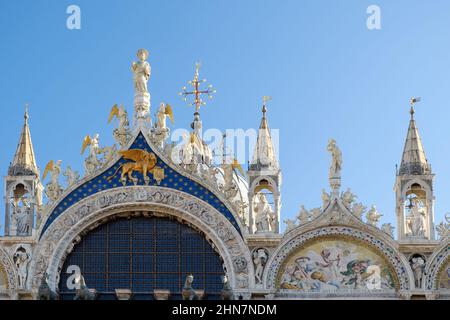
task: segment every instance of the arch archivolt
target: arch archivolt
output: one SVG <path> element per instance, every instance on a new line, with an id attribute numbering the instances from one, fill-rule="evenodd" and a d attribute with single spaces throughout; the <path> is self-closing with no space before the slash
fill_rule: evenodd
<path id="1" fill-rule="evenodd" d="M 49 284 L 51 288 L 57 288 L 61 268 L 67 256 L 85 233 L 112 218 L 125 215 L 148 214 L 171 217 L 192 226 L 202 232 L 222 258 L 230 280 L 236 292 L 247 292 L 254 283 L 254 274 L 250 251 L 236 228 L 220 213 L 213 207 L 197 198 L 180 191 L 156 186 L 135 186 L 119 188 L 98 193 L 87 198 L 63 212 L 49 227 L 41 237 L 35 253 L 28 284 L 32 288 L 37 288 L 45 271 L 49 274 Z"/>
<path id="2" fill-rule="evenodd" d="M 4 279 L 7 287 L 6 289 L 13 290 L 17 288 L 17 274 L 16 269 L 13 262 L 6 251 L 2 248 L 0 246 L 0 276 L 4 276 L 1 274 L 2 270 L 5 274 L 6 279 Z"/>
<path id="3" fill-rule="evenodd" d="M 450 260 L 450 242 L 448 237 L 443 242 L 434 252 L 428 260 L 425 270 L 425 276 L 426 274 L 425 283 L 425 290 L 437 290 L 438 280 L 439 275 L 440 275 L 444 268 Z"/>
<path id="4" fill-rule="evenodd" d="M 400 254 L 391 246 L 386 242 L 371 234 L 361 230 L 346 226 L 326 226 L 300 233 L 294 233 L 280 245 L 276 252 L 272 256 L 268 262 L 269 267 L 265 269 L 264 277 L 267 289 L 273 290 L 277 290 L 276 283 L 278 274 L 284 263 L 289 257 L 300 249 L 307 246 L 312 242 L 323 238 L 334 239 L 346 239 L 351 242 L 362 243 L 371 248 L 376 252 L 380 253 L 385 260 L 389 263 L 395 273 L 399 291 L 408 290 L 414 278 L 408 266 L 408 262 L 404 256 Z"/>

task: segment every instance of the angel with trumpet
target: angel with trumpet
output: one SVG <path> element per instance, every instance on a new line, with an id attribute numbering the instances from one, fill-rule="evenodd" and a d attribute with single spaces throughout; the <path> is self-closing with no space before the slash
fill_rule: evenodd
<path id="1" fill-rule="evenodd" d="M 151 131 L 154 142 L 159 143 L 162 148 L 163 143 L 168 137 L 170 130 L 167 126 L 166 120 L 168 116 L 172 124 L 174 124 L 172 107 L 168 104 L 162 102 L 159 107 L 159 109 L 156 115 L 156 121 Z"/>

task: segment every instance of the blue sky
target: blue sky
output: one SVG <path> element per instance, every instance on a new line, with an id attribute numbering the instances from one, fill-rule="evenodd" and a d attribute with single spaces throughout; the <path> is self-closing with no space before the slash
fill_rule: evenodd
<path id="1" fill-rule="evenodd" d="M 100 133 L 102 144 L 112 144 L 112 125 L 107 125 L 108 112 L 114 103 L 123 103 L 132 114 L 133 89 L 130 65 L 138 48 L 149 49 L 153 75 L 149 84 L 153 105 L 161 101 L 168 101 L 175 107 L 175 127 L 188 127 L 193 111 L 177 96 L 181 88 L 192 77 L 195 61 L 202 61 L 202 75 L 217 88 L 217 95 L 201 113 L 205 128 L 253 128 L 259 125 L 262 95 L 272 96 L 268 114 L 270 127 L 280 129 L 280 160 L 283 172 L 283 219 L 296 216 L 301 203 L 310 208 L 320 206 L 321 188 L 328 188 L 327 175 L 330 159 L 325 147 L 329 138 L 334 136 L 343 152 L 343 188 L 350 187 L 366 205 L 376 204 L 385 222 L 395 223 L 395 198 L 394 194 L 395 166 L 400 160 L 409 119 L 409 97 L 422 96 L 422 102 L 416 107 L 416 117 L 426 153 L 435 173 L 436 223 L 450 210 L 450 168 L 448 161 L 450 154 L 448 92 L 450 85 L 449 35 L 450 25 L 448 1 L 307 1 L 236 1 L 167 0 L 163 1 L 41 1 L 0 2 L 0 87 L 2 111 L 0 169 L 5 175 L 16 148 L 23 120 L 24 103 L 30 103 L 31 132 L 38 163 L 42 170 L 50 159 L 63 159 L 63 164 L 82 171 L 81 142 L 86 134 Z M 367 7 L 372 3 L 381 7 L 381 30 L 367 30 Z M 81 30 L 68 30 L 66 9 L 71 3 L 81 7 Z"/>

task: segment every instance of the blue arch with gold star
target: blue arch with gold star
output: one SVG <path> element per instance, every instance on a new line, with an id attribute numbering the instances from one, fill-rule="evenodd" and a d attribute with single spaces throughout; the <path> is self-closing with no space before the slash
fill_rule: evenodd
<path id="1" fill-rule="evenodd" d="M 119 188 L 124 186 L 120 179 L 120 174 L 115 174 L 122 164 L 129 162 L 122 158 L 100 175 L 86 182 L 70 193 L 53 209 L 45 223 L 40 236 L 41 237 L 53 222 L 64 212 L 69 208 L 80 201 L 90 196 L 103 191 L 111 189 Z M 212 192 L 203 186 L 189 178 L 184 176 L 170 167 L 155 154 L 157 158 L 157 166 L 164 168 L 165 178 L 160 182 L 159 186 L 181 191 L 189 194 L 199 199 L 208 203 L 226 217 L 242 236 L 241 230 L 234 216 L 221 200 Z M 154 152 L 141 132 L 140 132 L 129 149 L 141 149 L 150 152 Z M 139 178 L 137 185 L 146 186 L 142 174 L 133 173 L 133 177 Z M 149 185 L 158 185 L 155 179 L 150 175 L 150 181 Z M 134 186 L 133 182 L 128 180 L 125 186 Z"/>

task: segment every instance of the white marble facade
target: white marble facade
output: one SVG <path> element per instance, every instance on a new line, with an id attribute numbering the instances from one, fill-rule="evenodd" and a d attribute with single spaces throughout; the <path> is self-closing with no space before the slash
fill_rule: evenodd
<path id="1" fill-rule="evenodd" d="M 285 213 L 281 211 L 281 170 L 272 145 L 265 104 L 255 153 L 246 176 L 237 174 L 235 165 L 216 167 L 206 160 L 211 150 L 193 132 L 185 147 L 192 147 L 202 161 L 182 165 L 174 161 L 171 146 L 165 142 L 169 131 L 165 117 L 173 117 L 171 108 L 161 102 L 155 125 L 150 126 L 150 96 L 147 86 L 151 72 L 148 50 L 138 50 L 138 61 L 132 64 L 135 88 L 134 125 L 130 127 L 124 106 L 113 108 L 110 120 L 115 116 L 119 120 L 113 134 L 118 146 L 100 147 L 98 135 L 86 136 L 83 151 L 89 147 L 89 155 L 85 162 L 86 172 L 82 178 L 67 165 L 64 172 L 67 182 L 62 182 L 63 162 L 55 161 L 48 164 L 49 181 L 44 188 L 37 168 L 26 114 L 24 127 L 17 151 L 6 178 L 6 206 L 5 235 L 0 238 L 0 299 L 37 299 L 42 279 L 46 277 L 49 288 L 55 290 L 59 281 L 61 267 L 68 255 L 88 231 L 118 215 L 131 217 L 157 211 L 158 216 L 171 218 L 200 230 L 222 258 L 228 282 L 236 298 L 251 299 L 361 299 L 450 299 L 450 265 L 449 216 L 435 228 L 433 206 L 433 174 L 426 159 L 412 112 L 401 166 L 397 174 L 395 192 L 397 206 L 390 212 L 379 213 L 375 206 L 360 203 L 350 189 L 341 190 L 342 176 L 346 169 L 338 143 L 331 138 L 326 149 L 330 152 L 329 187 L 323 190 L 321 199 L 317 199 L 318 208 L 308 209 L 302 206 L 296 218 L 285 221 L 287 228 L 281 233 L 280 224 Z M 132 186 L 124 184 L 86 196 L 63 210 L 59 209 L 68 196 L 86 184 L 109 172 L 141 134 L 163 167 L 148 167 L 158 183 L 137 182 Z M 233 215 L 232 220 L 202 198 L 164 185 L 166 170 L 175 172 L 207 190 Z M 397 215 L 398 224 L 394 226 L 382 222 L 386 215 Z M 118 299 L 128 299 L 133 293 L 118 289 Z M 169 297 L 170 293 L 160 289 L 155 295 L 158 300 Z M 262 189 L 270 193 L 274 203 L 269 203 Z M 141 159 L 131 166 L 149 164 Z M 201 120 L 197 111 L 193 122 Z M 48 201 L 41 200 L 44 193 Z"/>

